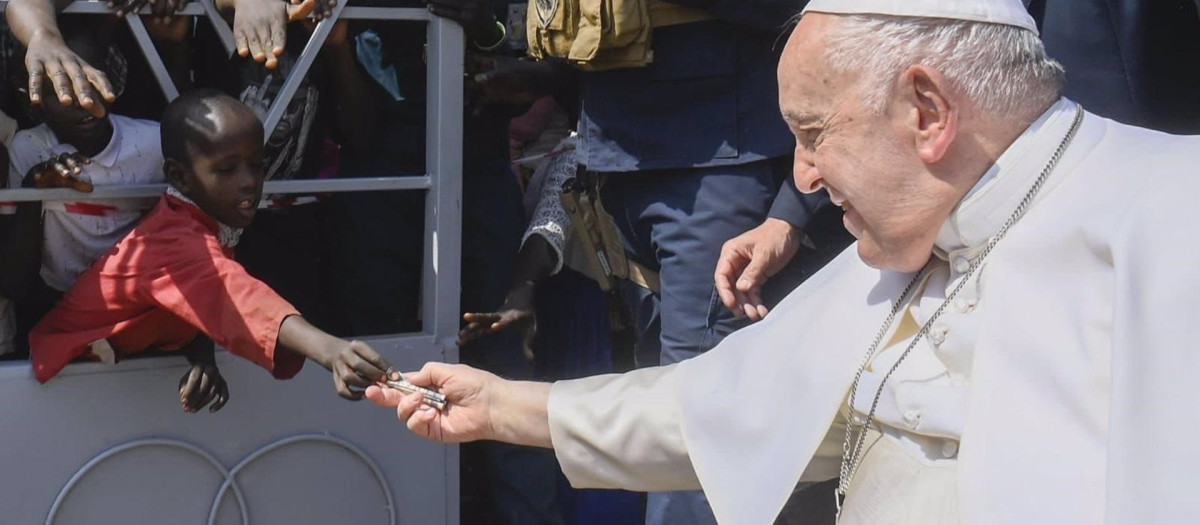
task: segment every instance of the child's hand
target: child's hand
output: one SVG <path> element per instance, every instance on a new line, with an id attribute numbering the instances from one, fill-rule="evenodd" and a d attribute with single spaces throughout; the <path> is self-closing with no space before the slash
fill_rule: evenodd
<path id="1" fill-rule="evenodd" d="M 188 372 L 181 377 L 179 387 L 180 402 L 185 412 L 194 413 L 209 404 L 209 412 L 215 412 L 221 409 L 227 402 L 229 398 L 229 393 L 226 382 L 215 365 L 206 363 L 192 363 Z"/>
<path id="2" fill-rule="evenodd" d="M 81 192 L 88 193 L 93 192 L 93 185 L 78 178 L 82 171 L 83 166 L 92 162 L 90 158 L 77 152 L 61 154 L 46 161 L 34 165 L 26 175 L 22 182 L 22 187 L 43 189 L 52 188 L 71 188 Z"/>
<path id="3" fill-rule="evenodd" d="M 363 389 L 386 378 L 390 370 L 394 369 L 389 362 L 368 345 L 359 341 L 350 341 L 345 343 L 323 362 L 333 374 L 335 388 L 341 397 L 351 400 L 360 400 L 363 396 Z M 350 387 L 357 387 L 353 391 Z"/>

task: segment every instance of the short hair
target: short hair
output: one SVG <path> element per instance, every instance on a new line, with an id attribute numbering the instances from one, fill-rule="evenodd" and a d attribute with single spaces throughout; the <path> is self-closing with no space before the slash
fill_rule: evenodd
<path id="1" fill-rule="evenodd" d="M 883 113 L 897 76 L 912 65 L 925 65 L 938 71 L 946 77 L 950 84 L 986 112 L 1004 115 L 1026 115 L 1046 108 L 1060 97 L 1064 81 L 1064 71 L 1062 65 L 1047 56 L 1037 33 L 1014 26 L 972 21 L 875 15 L 845 16 L 827 37 L 826 58 L 835 70 L 860 75 L 864 106 L 878 113 Z"/>
<path id="2" fill-rule="evenodd" d="M 214 112 L 222 110 L 244 111 L 254 114 L 249 108 L 236 99 L 216 89 L 206 88 L 189 91 L 182 94 L 168 104 L 163 113 L 160 124 L 160 136 L 163 159 L 172 159 L 191 168 L 192 158 L 188 145 L 199 140 L 210 140 L 217 131 L 210 116 Z"/>

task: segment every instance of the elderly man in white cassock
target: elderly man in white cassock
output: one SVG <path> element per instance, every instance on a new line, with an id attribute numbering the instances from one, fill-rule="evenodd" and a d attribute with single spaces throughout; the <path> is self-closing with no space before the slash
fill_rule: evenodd
<path id="1" fill-rule="evenodd" d="M 373 401 L 398 406 L 399 417 L 417 434 L 443 442 L 490 439 L 552 448 L 574 486 L 659 491 L 703 488 L 721 524 L 770 525 L 798 483 L 838 478 L 841 524 L 1132 524 L 1193 522 L 1199 518 L 1200 432 L 1200 302 L 1194 300 L 1200 284 L 1200 139 L 1167 135 L 1101 119 L 1061 96 L 1062 68 L 1046 56 L 1020 0 L 813 0 L 791 36 L 779 67 L 781 109 L 796 138 L 795 182 L 804 191 L 828 190 L 858 243 L 791 294 L 761 322 L 734 334 L 707 354 L 675 365 L 550 384 L 513 382 L 462 366 L 431 364 L 408 379 L 442 389 L 452 402 L 444 413 L 421 404 L 420 397 L 370 388 Z"/>

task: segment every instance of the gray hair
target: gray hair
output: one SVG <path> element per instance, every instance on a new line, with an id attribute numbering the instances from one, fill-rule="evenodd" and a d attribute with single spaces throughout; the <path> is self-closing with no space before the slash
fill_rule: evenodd
<path id="1" fill-rule="evenodd" d="M 840 24 L 830 32 L 826 57 L 835 70 L 861 75 L 860 84 L 863 88 L 863 101 L 866 107 L 879 113 L 885 110 L 896 76 L 912 65 L 924 65 L 942 73 L 953 86 L 986 112 L 1008 115 L 1025 115 L 1046 108 L 1060 97 L 1064 79 L 1064 69 L 1058 62 L 1046 56 L 1042 43 L 1034 32 L 1013 26 L 957 20 L 856 15 L 843 17 Z"/>

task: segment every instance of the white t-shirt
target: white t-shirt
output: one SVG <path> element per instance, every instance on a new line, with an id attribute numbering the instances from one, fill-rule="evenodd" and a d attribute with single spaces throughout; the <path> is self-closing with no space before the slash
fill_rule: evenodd
<path id="1" fill-rule="evenodd" d="M 77 201 L 46 201 L 43 205 L 44 238 L 40 274 L 47 285 L 59 291 L 68 291 L 78 276 L 129 232 L 146 210 L 152 207 L 157 199 L 152 198 Z M 109 115 L 113 128 L 113 136 L 106 148 L 91 158 L 93 162 L 84 166 L 80 178 L 97 187 L 164 182 L 158 122 Z M 33 166 L 58 154 L 76 151 L 74 146 L 61 143 L 46 125 L 17 132 L 10 148 L 9 187 L 19 187 L 22 179 Z"/>

